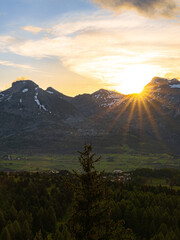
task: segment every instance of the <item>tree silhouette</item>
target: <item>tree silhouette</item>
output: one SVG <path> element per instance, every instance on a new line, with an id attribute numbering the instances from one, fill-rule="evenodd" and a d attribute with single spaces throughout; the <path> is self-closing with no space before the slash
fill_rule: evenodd
<path id="1" fill-rule="evenodd" d="M 76 184 L 72 184 L 74 191 L 74 202 L 72 214 L 68 222 L 69 230 L 72 236 L 77 240 L 98 240 L 102 239 L 104 240 L 108 240 L 112 239 L 113 231 L 113 224 L 110 218 L 111 210 L 109 201 L 110 199 L 110 195 L 105 185 L 105 181 L 103 177 L 105 172 L 99 172 L 96 170 L 94 165 L 99 161 L 101 157 L 95 158 L 95 154 L 92 154 L 92 149 L 91 145 L 84 145 L 84 152 L 79 152 L 80 154 L 79 160 L 82 170 L 80 173 L 74 170 L 74 175 Z"/>

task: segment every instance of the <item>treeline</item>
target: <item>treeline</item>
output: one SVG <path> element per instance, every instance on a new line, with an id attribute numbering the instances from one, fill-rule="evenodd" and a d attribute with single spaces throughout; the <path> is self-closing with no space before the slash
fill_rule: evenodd
<path id="1" fill-rule="evenodd" d="M 130 184 L 121 188 L 115 187 L 114 191 L 114 208 L 112 213 L 112 217 L 116 222 L 119 219 L 124 219 L 126 227 L 131 228 L 135 234 L 137 239 L 141 239 L 143 240 L 147 239 L 156 240 L 176 240 L 180 239 L 180 193 L 178 196 L 176 191 L 165 188 L 167 187 L 139 186 L 134 186 Z"/>
<path id="2" fill-rule="evenodd" d="M 0 176 L 0 240 L 29 240 L 34 239 L 38 240 L 43 239 L 69 239 L 65 225 L 61 224 L 62 220 L 67 212 L 68 207 L 71 205 L 72 197 L 72 193 L 65 184 L 63 179 L 64 171 L 59 174 L 41 174 L 19 173 L 14 176 L 9 176 L 3 173 Z"/>
<path id="3" fill-rule="evenodd" d="M 73 175 L 65 171 L 62 171 L 57 174 L 43 173 L 18 173 L 10 175 L 3 173 L 0 174 L 0 240 L 72 240 L 66 224 L 72 211 L 73 191 L 67 186 L 66 179 L 70 181 L 74 181 Z M 133 233 L 133 238 L 126 239 L 149 240 L 180 240 L 180 193 L 174 190 L 159 186 L 146 186 L 136 185 L 133 181 L 121 185 L 118 181 L 114 182 L 108 181 L 107 185 L 112 194 L 112 197 L 109 203 L 112 209 L 111 218 L 116 223 L 122 220 L 126 229 L 131 229 Z"/>
<path id="4" fill-rule="evenodd" d="M 180 186 L 180 170 L 178 169 L 171 168 L 165 169 L 151 169 L 146 168 L 142 169 L 136 169 L 136 170 L 132 172 L 132 178 L 133 176 L 135 180 L 137 180 L 136 177 L 151 177 L 160 179 L 166 179 L 170 181 L 172 186 L 173 185 Z"/>

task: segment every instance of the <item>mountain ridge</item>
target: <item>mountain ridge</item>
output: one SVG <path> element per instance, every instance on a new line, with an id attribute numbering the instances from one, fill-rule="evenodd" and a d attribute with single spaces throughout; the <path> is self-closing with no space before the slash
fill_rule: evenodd
<path id="1" fill-rule="evenodd" d="M 51 87 L 49 87 L 45 90 L 41 89 L 37 84 L 30 80 L 15 81 L 10 88 L 1 92 L 0 93 L 0 151 L 6 150 L 19 151 L 26 148 L 32 151 L 64 151 L 71 143 L 75 148 L 79 144 L 85 141 L 89 141 L 93 142 L 99 146 L 99 152 L 109 145 L 115 145 L 130 144 L 133 148 L 142 150 L 143 143 L 148 147 L 148 142 L 154 146 L 158 144 L 162 146 L 161 150 L 167 148 L 167 151 L 179 152 L 178 147 L 180 143 L 179 135 L 180 131 L 179 127 L 180 119 L 180 81 L 176 79 L 169 79 L 154 77 L 152 81 L 145 86 L 142 94 L 130 94 L 126 95 L 113 91 L 101 89 L 91 94 L 81 94 L 74 97 L 67 96 Z"/>

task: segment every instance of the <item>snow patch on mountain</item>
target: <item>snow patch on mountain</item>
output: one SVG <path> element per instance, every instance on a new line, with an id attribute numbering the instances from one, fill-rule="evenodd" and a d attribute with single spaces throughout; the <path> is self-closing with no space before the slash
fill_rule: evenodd
<path id="1" fill-rule="evenodd" d="M 54 94 L 54 92 L 49 91 L 45 91 L 50 94 Z"/>
<path id="2" fill-rule="evenodd" d="M 34 99 L 36 103 L 39 107 L 39 108 L 45 110 L 43 111 L 47 111 L 46 107 L 40 103 L 39 99 L 38 98 L 38 87 L 36 87 L 35 90 L 35 94 Z"/>
<path id="3" fill-rule="evenodd" d="M 22 92 L 25 93 L 29 91 L 29 89 L 25 88 L 27 89 L 23 89 Z"/>
<path id="4" fill-rule="evenodd" d="M 172 88 L 180 88 L 180 84 L 172 84 L 174 85 L 169 85 L 171 89 Z"/>
<path id="5" fill-rule="evenodd" d="M 124 96 L 119 93 L 113 91 L 101 89 L 100 90 L 95 92 L 95 93 L 92 94 L 93 99 L 94 97 L 95 102 L 99 103 L 99 106 L 102 107 L 112 107 L 113 105 L 120 104 L 121 101 L 123 97 Z"/>

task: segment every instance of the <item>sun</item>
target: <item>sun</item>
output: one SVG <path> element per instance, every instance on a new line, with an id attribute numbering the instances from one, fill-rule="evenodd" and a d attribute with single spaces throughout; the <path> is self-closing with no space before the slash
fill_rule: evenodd
<path id="1" fill-rule="evenodd" d="M 154 76 L 158 75 L 159 69 L 156 67 L 151 65 L 139 64 L 137 65 L 128 66 L 121 72 L 120 76 L 120 80 L 121 79 L 119 84 L 115 86 L 115 90 L 124 94 L 141 93 L 146 84 L 149 83 Z"/>

